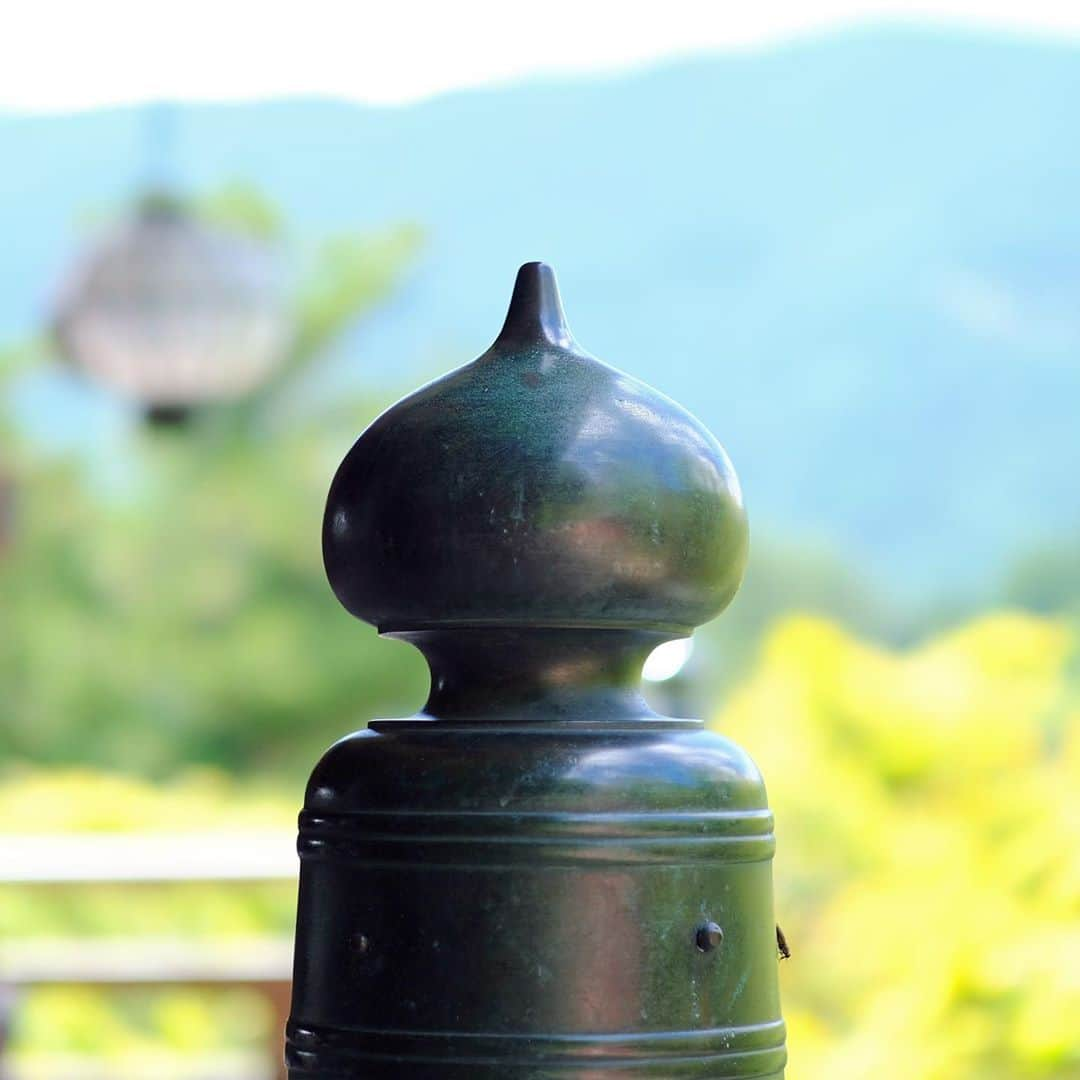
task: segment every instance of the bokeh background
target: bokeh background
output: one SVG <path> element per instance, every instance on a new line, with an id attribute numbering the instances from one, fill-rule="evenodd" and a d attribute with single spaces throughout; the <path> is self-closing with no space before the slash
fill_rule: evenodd
<path id="1" fill-rule="evenodd" d="M 516 15 L 482 3 L 381 12 L 314 3 L 283 18 L 265 10 L 134 13 L 127 4 L 96 5 L 92 23 L 53 4 L 15 17 L 0 112 L 0 1010 L 6 1032 L 0 1066 L 13 1078 L 273 1077 L 295 890 L 292 830 L 307 771 L 327 744 L 373 718 L 415 711 L 427 688 L 420 658 L 347 617 L 324 584 L 317 537 L 329 476 L 356 434 L 398 395 L 483 351 L 498 329 L 517 264 L 541 257 L 558 268 L 571 324 L 586 347 L 691 407 L 723 440 L 743 481 L 754 535 L 750 571 L 736 603 L 684 653 L 651 666 L 658 704 L 701 716 L 748 747 L 767 776 L 778 821 L 777 908 L 795 956 L 781 968 L 794 1078 L 964 1080 L 1080 1078 L 1080 115 L 1080 24 L 1037 4 L 1003 22 L 976 4 L 930 11 L 769 4 L 742 16 L 680 1 L 641 17 L 603 4 Z M 93 278 L 108 251 L 115 270 Z"/>

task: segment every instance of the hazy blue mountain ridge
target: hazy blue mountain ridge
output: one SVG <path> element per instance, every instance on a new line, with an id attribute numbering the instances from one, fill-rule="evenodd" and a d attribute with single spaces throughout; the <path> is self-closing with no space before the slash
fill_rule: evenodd
<path id="1" fill-rule="evenodd" d="M 1080 375 L 1080 49 L 1035 41 L 885 30 L 811 40 L 768 51 L 698 59 L 600 81 L 553 81 L 457 94 L 406 108 L 380 109 L 313 101 L 181 108 L 175 156 L 177 180 L 199 190 L 239 177 L 255 179 L 307 236 L 338 227 L 414 219 L 430 229 L 430 243 L 413 279 L 388 312 L 356 336 L 338 375 L 410 381 L 429 373 L 435 358 L 464 362 L 483 349 L 498 329 L 517 263 L 543 257 L 558 268 L 573 330 L 585 346 L 687 404 L 721 437 L 741 474 L 754 527 L 788 539 L 809 536 L 837 550 L 902 594 L 985 581 L 1015 552 L 1036 541 L 1080 530 L 1077 430 Z M 15 336 L 30 328 L 71 245 L 71 223 L 86 206 L 115 202 L 140 182 L 145 116 L 135 109 L 59 117 L 0 119 L 0 335 Z"/>

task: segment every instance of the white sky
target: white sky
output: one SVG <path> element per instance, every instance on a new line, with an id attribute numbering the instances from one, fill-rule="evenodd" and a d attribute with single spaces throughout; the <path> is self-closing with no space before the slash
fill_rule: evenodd
<path id="1" fill-rule="evenodd" d="M 68 110 L 157 99 L 211 100 L 313 94 L 380 103 L 406 102 L 455 88 L 516 79 L 537 73 L 610 70 L 681 53 L 751 45 L 848 22 L 892 18 L 972 24 L 1039 34 L 1080 36 L 1079 0 L 942 0 L 920 4 L 875 0 L 531 0 L 258 0 L 135 0 L 10 0 L 0 38 L 0 110 Z"/>

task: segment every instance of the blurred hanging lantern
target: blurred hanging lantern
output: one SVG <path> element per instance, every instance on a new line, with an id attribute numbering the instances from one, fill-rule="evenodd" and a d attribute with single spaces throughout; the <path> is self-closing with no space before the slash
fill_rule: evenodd
<path id="1" fill-rule="evenodd" d="M 91 377 L 144 407 L 151 421 L 181 420 L 196 405 L 239 398 L 262 383 L 281 361 L 290 335 L 280 266 L 266 244 L 200 222 L 171 199 L 151 196 L 145 200 L 136 216 L 96 244 L 76 266 L 63 287 L 55 321 L 56 338 L 65 357 Z"/>

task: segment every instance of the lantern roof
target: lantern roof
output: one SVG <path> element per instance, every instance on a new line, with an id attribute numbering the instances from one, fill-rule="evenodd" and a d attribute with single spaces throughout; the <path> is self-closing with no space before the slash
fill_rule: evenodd
<path id="1" fill-rule="evenodd" d="M 324 520 L 323 549 L 329 580 L 340 601 L 352 613 L 388 633 L 461 626 L 628 628 L 683 634 L 725 608 L 739 587 L 747 553 L 747 524 L 736 474 L 721 445 L 692 414 L 645 384 L 593 357 L 577 344 L 567 325 L 553 269 L 541 262 L 520 268 L 505 323 L 494 343 L 478 359 L 408 396 L 386 411 L 360 436 L 341 464 L 331 487 Z"/>

